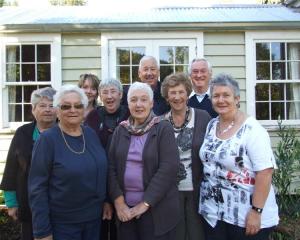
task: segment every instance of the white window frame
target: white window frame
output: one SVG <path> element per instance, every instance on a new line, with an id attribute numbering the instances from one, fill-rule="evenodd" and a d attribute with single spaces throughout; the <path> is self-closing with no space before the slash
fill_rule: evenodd
<path id="1" fill-rule="evenodd" d="M 204 40 L 203 39 L 203 32 L 183 32 L 179 31 L 173 32 L 159 32 L 153 31 L 155 32 L 142 32 L 136 33 L 132 32 L 124 33 L 125 32 L 119 33 L 113 33 L 109 32 L 105 33 L 102 33 L 101 38 L 101 47 L 102 61 L 101 65 L 102 73 L 102 79 L 111 77 L 115 77 L 115 71 L 110 69 L 113 65 L 112 58 L 108 57 L 113 53 L 115 46 L 112 44 L 114 40 L 128 40 L 127 46 L 129 46 L 130 42 L 143 42 L 146 44 L 148 40 L 165 40 L 169 39 L 175 44 L 178 39 L 178 43 L 179 42 L 186 39 L 190 39 L 195 40 L 196 46 L 195 53 L 195 57 L 203 57 L 204 52 L 203 51 Z M 150 47 L 148 50 L 146 47 L 146 54 L 150 54 L 158 59 L 158 52 L 155 52 L 154 48 Z"/>
<path id="2" fill-rule="evenodd" d="M 0 35 L 0 52 L 1 56 L 0 61 L 0 97 L 1 101 L 0 108 L 0 129 L 7 128 L 14 130 L 26 122 L 9 122 L 8 117 L 8 86 L 6 83 L 6 45 L 13 44 L 50 44 L 51 48 L 51 79 L 50 83 L 56 90 L 62 85 L 61 62 L 61 34 L 47 34 L 41 33 L 39 34 L 4 34 Z"/>
<path id="3" fill-rule="evenodd" d="M 256 118 L 255 94 L 256 78 L 256 59 L 255 50 L 257 42 L 294 42 L 296 41 L 300 43 L 300 31 L 269 31 L 265 32 L 257 31 L 248 31 L 245 33 L 246 65 L 246 85 L 247 93 L 246 91 L 247 109 L 247 113 Z M 277 120 L 260 120 L 260 123 L 269 129 L 278 129 L 278 124 Z M 284 125 L 290 125 L 298 127 L 300 126 L 300 118 L 295 120 L 283 120 L 282 123 Z"/>

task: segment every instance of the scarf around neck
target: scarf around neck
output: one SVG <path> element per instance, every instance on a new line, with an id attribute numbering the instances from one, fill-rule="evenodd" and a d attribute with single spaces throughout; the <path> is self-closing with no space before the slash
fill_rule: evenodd
<path id="1" fill-rule="evenodd" d="M 128 119 L 128 120 L 123 121 L 119 124 L 126 128 L 131 135 L 136 135 L 140 136 L 144 134 L 150 130 L 152 126 L 160 122 L 161 121 L 161 117 L 156 116 L 153 112 L 154 111 L 151 111 L 144 123 L 140 125 L 136 126 L 134 126 L 134 120 L 131 115 Z"/>

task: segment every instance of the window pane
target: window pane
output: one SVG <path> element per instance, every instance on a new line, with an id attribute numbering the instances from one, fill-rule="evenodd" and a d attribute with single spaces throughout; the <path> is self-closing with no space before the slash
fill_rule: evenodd
<path id="1" fill-rule="evenodd" d="M 284 100 L 284 84 L 271 84 L 271 100 Z"/>
<path id="2" fill-rule="evenodd" d="M 257 80 L 264 80 L 262 79 L 269 80 L 270 78 L 270 64 L 268 63 L 257 63 L 256 66 L 256 72 L 257 70 L 256 76 Z"/>
<path id="3" fill-rule="evenodd" d="M 136 48 L 132 48 L 132 64 L 136 64 L 139 65 L 140 60 L 144 55 L 145 57 L 145 48 L 143 47 L 139 47 L 141 48 L 134 47 Z"/>
<path id="4" fill-rule="evenodd" d="M 117 65 L 129 65 L 130 63 L 130 49 L 128 48 L 117 48 Z"/>
<path id="5" fill-rule="evenodd" d="M 256 43 L 256 60 L 270 60 L 270 44 L 268 43 Z"/>
<path id="6" fill-rule="evenodd" d="M 50 68 L 51 68 L 50 64 L 38 64 L 37 67 L 37 81 L 51 81 L 51 72 Z"/>
<path id="7" fill-rule="evenodd" d="M 24 107 L 24 121 L 32 121 L 33 119 L 33 117 L 31 109 L 32 109 L 30 104 L 25 104 Z"/>
<path id="8" fill-rule="evenodd" d="M 284 110 L 284 103 L 280 102 L 276 103 L 272 102 L 271 105 L 271 112 L 272 110 L 271 119 L 273 120 L 277 120 L 279 117 L 279 115 L 281 119 L 285 119 Z"/>
<path id="9" fill-rule="evenodd" d="M 174 67 L 172 66 L 160 66 L 160 79 L 161 83 L 163 81 L 165 77 L 174 72 Z"/>
<path id="10" fill-rule="evenodd" d="M 174 52 L 173 47 L 160 47 L 159 50 L 160 60 L 160 64 L 173 64 L 174 62 Z"/>
<path id="11" fill-rule="evenodd" d="M 287 102 L 287 120 L 294 119 L 295 119 L 299 120 L 300 118 L 300 102 Z"/>
<path id="12" fill-rule="evenodd" d="M 139 77 L 138 76 L 138 69 L 139 67 L 138 66 L 134 66 L 133 68 L 132 66 L 132 82 L 140 81 Z"/>
<path id="13" fill-rule="evenodd" d="M 180 72 L 187 73 L 188 71 L 188 66 L 184 65 L 183 67 L 183 65 L 177 66 L 179 65 L 175 66 L 175 72 Z"/>
<path id="14" fill-rule="evenodd" d="M 14 105 L 9 105 L 9 121 L 12 122 L 17 122 L 22 121 L 22 109 L 21 105 L 16 105 L 12 104 Z"/>
<path id="15" fill-rule="evenodd" d="M 22 101 L 22 86 L 9 86 L 8 89 L 9 99 L 9 103 L 21 103 Z"/>
<path id="16" fill-rule="evenodd" d="M 269 103 L 256 103 L 256 118 L 259 120 L 269 120 Z"/>
<path id="17" fill-rule="evenodd" d="M 283 62 L 273 62 L 272 65 L 272 78 L 273 80 L 280 79 L 286 79 L 285 74 L 285 63 Z"/>
<path id="18" fill-rule="evenodd" d="M 6 81 L 9 82 L 20 82 L 20 65 L 18 64 L 7 64 L 6 67 Z"/>
<path id="19" fill-rule="evenodd" d="M 38 88 L 36 87 L 38 86 L 24 86 L 24 102 L 26 103 L 30 103 L 31 93 Z"/>
<path id="20" fill-rule="evenodd" d="M 37 62 L 50 62 L 50 58 L 51 54 L 50 45 L 37 45 Z"/>
<path id="21" fill-rule="evenodd" d="M 291 80 L 300 80 L 300 62 L 288 62 L 288 79 Z"/>
<path id="22" fill-rule="evenodd" d="M 256 87 L 256 100 L 259 101 L 268 101 L 269 99 L 269 84 L 257 84 Z"/>
<path id="23" fill-rule="evenodd" d="M 22 79 L 23 83 L 25 81 L 35 81 L 35 65 L 33 64 L 22 64 Z"/>
<path id="24" fill-rule="evenodd" d="M 178 64 L 188 64 L 189 62 L 189 51 L 188 53 L 189 48 L 187 47 L 176 47 L 175 59 L 175 63 Z"/>
<path id="25" fill-rule="evenodd" d="M 289 83 L 291 84 L 286 84 L 286 99 L 289 100 L 295 100 L 299 101 L 300 99 L 300 83 Z"/>
<path id="26" fill-rule="evenodd" d="M 285 60 L 285 43 L 271 43 L 271 50 L 272 56 L 272 60 Z"/>
<path id="27" fill-rule="evenodd" d="M 300 43 L 287 43 L 287 52 L 288 60 L 300 60 Z"/>
<path id="28" fill-rule="evenodd" d="M 33 45 L 22 45 L 22 62 L 35 62 L 35 46 Z"/>
<path id="29" fill-rule="evenodd" d="M 130 67 L 117 67 L 117 78 L 120 79 L 121 83 L 124 84 L 130 84 Z"/>
<path id="30" fill-rule="evenodd" d="M 7 46 L 6 47 L 6 61 L 7 63 L 14 62 L 19 62 L 20 60 L 20 46 L 16 45 L 9 45 Z"/>

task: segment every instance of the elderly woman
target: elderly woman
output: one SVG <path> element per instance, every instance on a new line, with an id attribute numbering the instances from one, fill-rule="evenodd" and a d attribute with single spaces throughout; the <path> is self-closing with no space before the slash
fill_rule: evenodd
<path id="1" fill-rule="evenodd" d="M 188 99 L 192 91 L 192 86 L 190 81 L 186 75 L 182 73 L 176 73 L 166 77 L 163 82 L 161 91 L 163 96 L 170 105 L 171 109 L 164 117 L 172 124 L 180 156 L 180 169 L 177 177 L 180 203 L 181 219 L 180 223 L 176 226 L 176 239 L 181 240 L 189 239 L 190 240 L 199 240 L 204 239 L 204 235 L 200 215 L 198 214 L 199 192 L 200 183 L 203 176 L 202 171 L 203 167 L 199 158 L 199 151 L 204 138 L 206 127 L 210 119 L 209 115 L 206 111 L 192 108 L 187 106 Z"/>
<path id="2" fill-rule="evenodd" d="M 119 80 L 113 79 L 107 79 L 102 81 L 99 87 L 100 99 L 104 106 L 99 106 L 95 109 L 90 112 L 86 118 L 85 123 L 89 126 L 95 130 L 102 144 L 106 151 L 108 151 L 113 133 L 115 128 L 119 125 L 119 123 L 129 118 L 129 111 L 127 106 L 120 105 L 123 89 L 121 84 Z M 112 221 L 108 221 L 112 219 L 113 209 L 111 204 L 105 201 L 104 207 L 102 227 L 102 231 L 101 235 L 103 240 L 108 239 L 112 240 L 117 239 L 116 234 L 116 228 Z"/>
<path id="3" fill-rule="evenodd" d="M 96 75 L 92 74 L 81 74 L 80 77 L 80 79 L 78 83 L 78 87 L 82 88 L 88 98 L 88 105 L 85 109 L 84 117 L 86 117 L 91 111 L 97 107 L 98 89 L 100 82 L 100 81 Z"/>
<path id="4" fill-rule="evenodd" d="M 128 96 L 128 104 L 131 115 L 127 121 L 123 121 L 116 129 L 114 133 L 109 153 L 109 190 L 111 198 L 114 202 L 119 222 L 119 239 L 122 240 L 159 240 L 173 240 L 175 237 L 174 230 L 179 220 L 179 203 L 178 192 L 176 184 L 176 177 L 179 165 L 179 156 L 171 124 L 154 115 L 152 111 L 153 103 L 153 92 L 148 84 L 136 82 L 129 87 Z"/>
<path id="5" fill-rule="evenodd" d="M 69 240 L 73 239 L 90 240 L 99 239 L 102 205 L 104 199 L 106 194 L 106 174 L 107 166 L 105 152 L 95 132 L 90 128 L 85 126 L 81 126 L 84 116 L 84 110 L 88 104 L 88 100 L 82 89 L 72 85 L 65 85 L 54 95 L 54 105 L 57 109 L 57 114 L 59 123 L 42 134 L 33 149 L 32 164 L 29 176 L 29 198 L 33 219 L 33 231 L 35 239 L 60 239 Z"/>
<path id="6" fill-rule="evenodd" d="M 56 112 L 53 106 L 53 97 L 55 93 L 54 89 L 50 87 L 46 87 L 33 91 L 31 95 L 32 113 L 34 117 L 34 121 L 18 128 L 12 140 L 7 157 L 6 164 L 1 185 L 1 189 L 4 190 L 5 203 L 8 208 L 8 214 L 15 220 L 19 220 L 21 223 L 21 240 L 33 240 L 31 217 L 31 214 L 28 202 L 27 180 L 30 166 L 32 149 L 34 143 L 42 132 L 54 125 L 56 121 Z"/>
<path id="7" fill-rule="evenodd" d="M 238 84 L 230 75 L 222 74 L 215 77 L 211 84 L 211 95 L 213 107 L 220 117 L 212 119 L 208 125 L 204 141 L 200 151 L 200 156 L 204 166 L 204 179 L 201 186 L 200 193 L 200 205 L 199 210 L 206 221 L 204 225 L 206 238 L 220 240 L 267 239 L 273 227 L 278 224 L 278 208 L 275 199 L 274 191 L 271 183 L 273 170 L 276 166 L 270 143 L 269 137 L 265 129 L 252 117 L 248 116 L 239 109 L 240 93 Z"/>

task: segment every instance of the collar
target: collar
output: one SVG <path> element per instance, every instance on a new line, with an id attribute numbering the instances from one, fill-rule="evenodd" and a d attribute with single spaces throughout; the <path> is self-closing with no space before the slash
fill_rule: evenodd
<path id="1" fill-rule="evenodd" d="M 189 97 L 190 98 L 194 96 L 195 95 L 199 97 L 204 98 L 206 94 L 207 95 L 210 96 L 209 92 L 210 94 L 210 90 L 208 87 L 208 89 L 205 93 L 201 94 L 196 93 L 194 90 L 192 92 Z"/>

